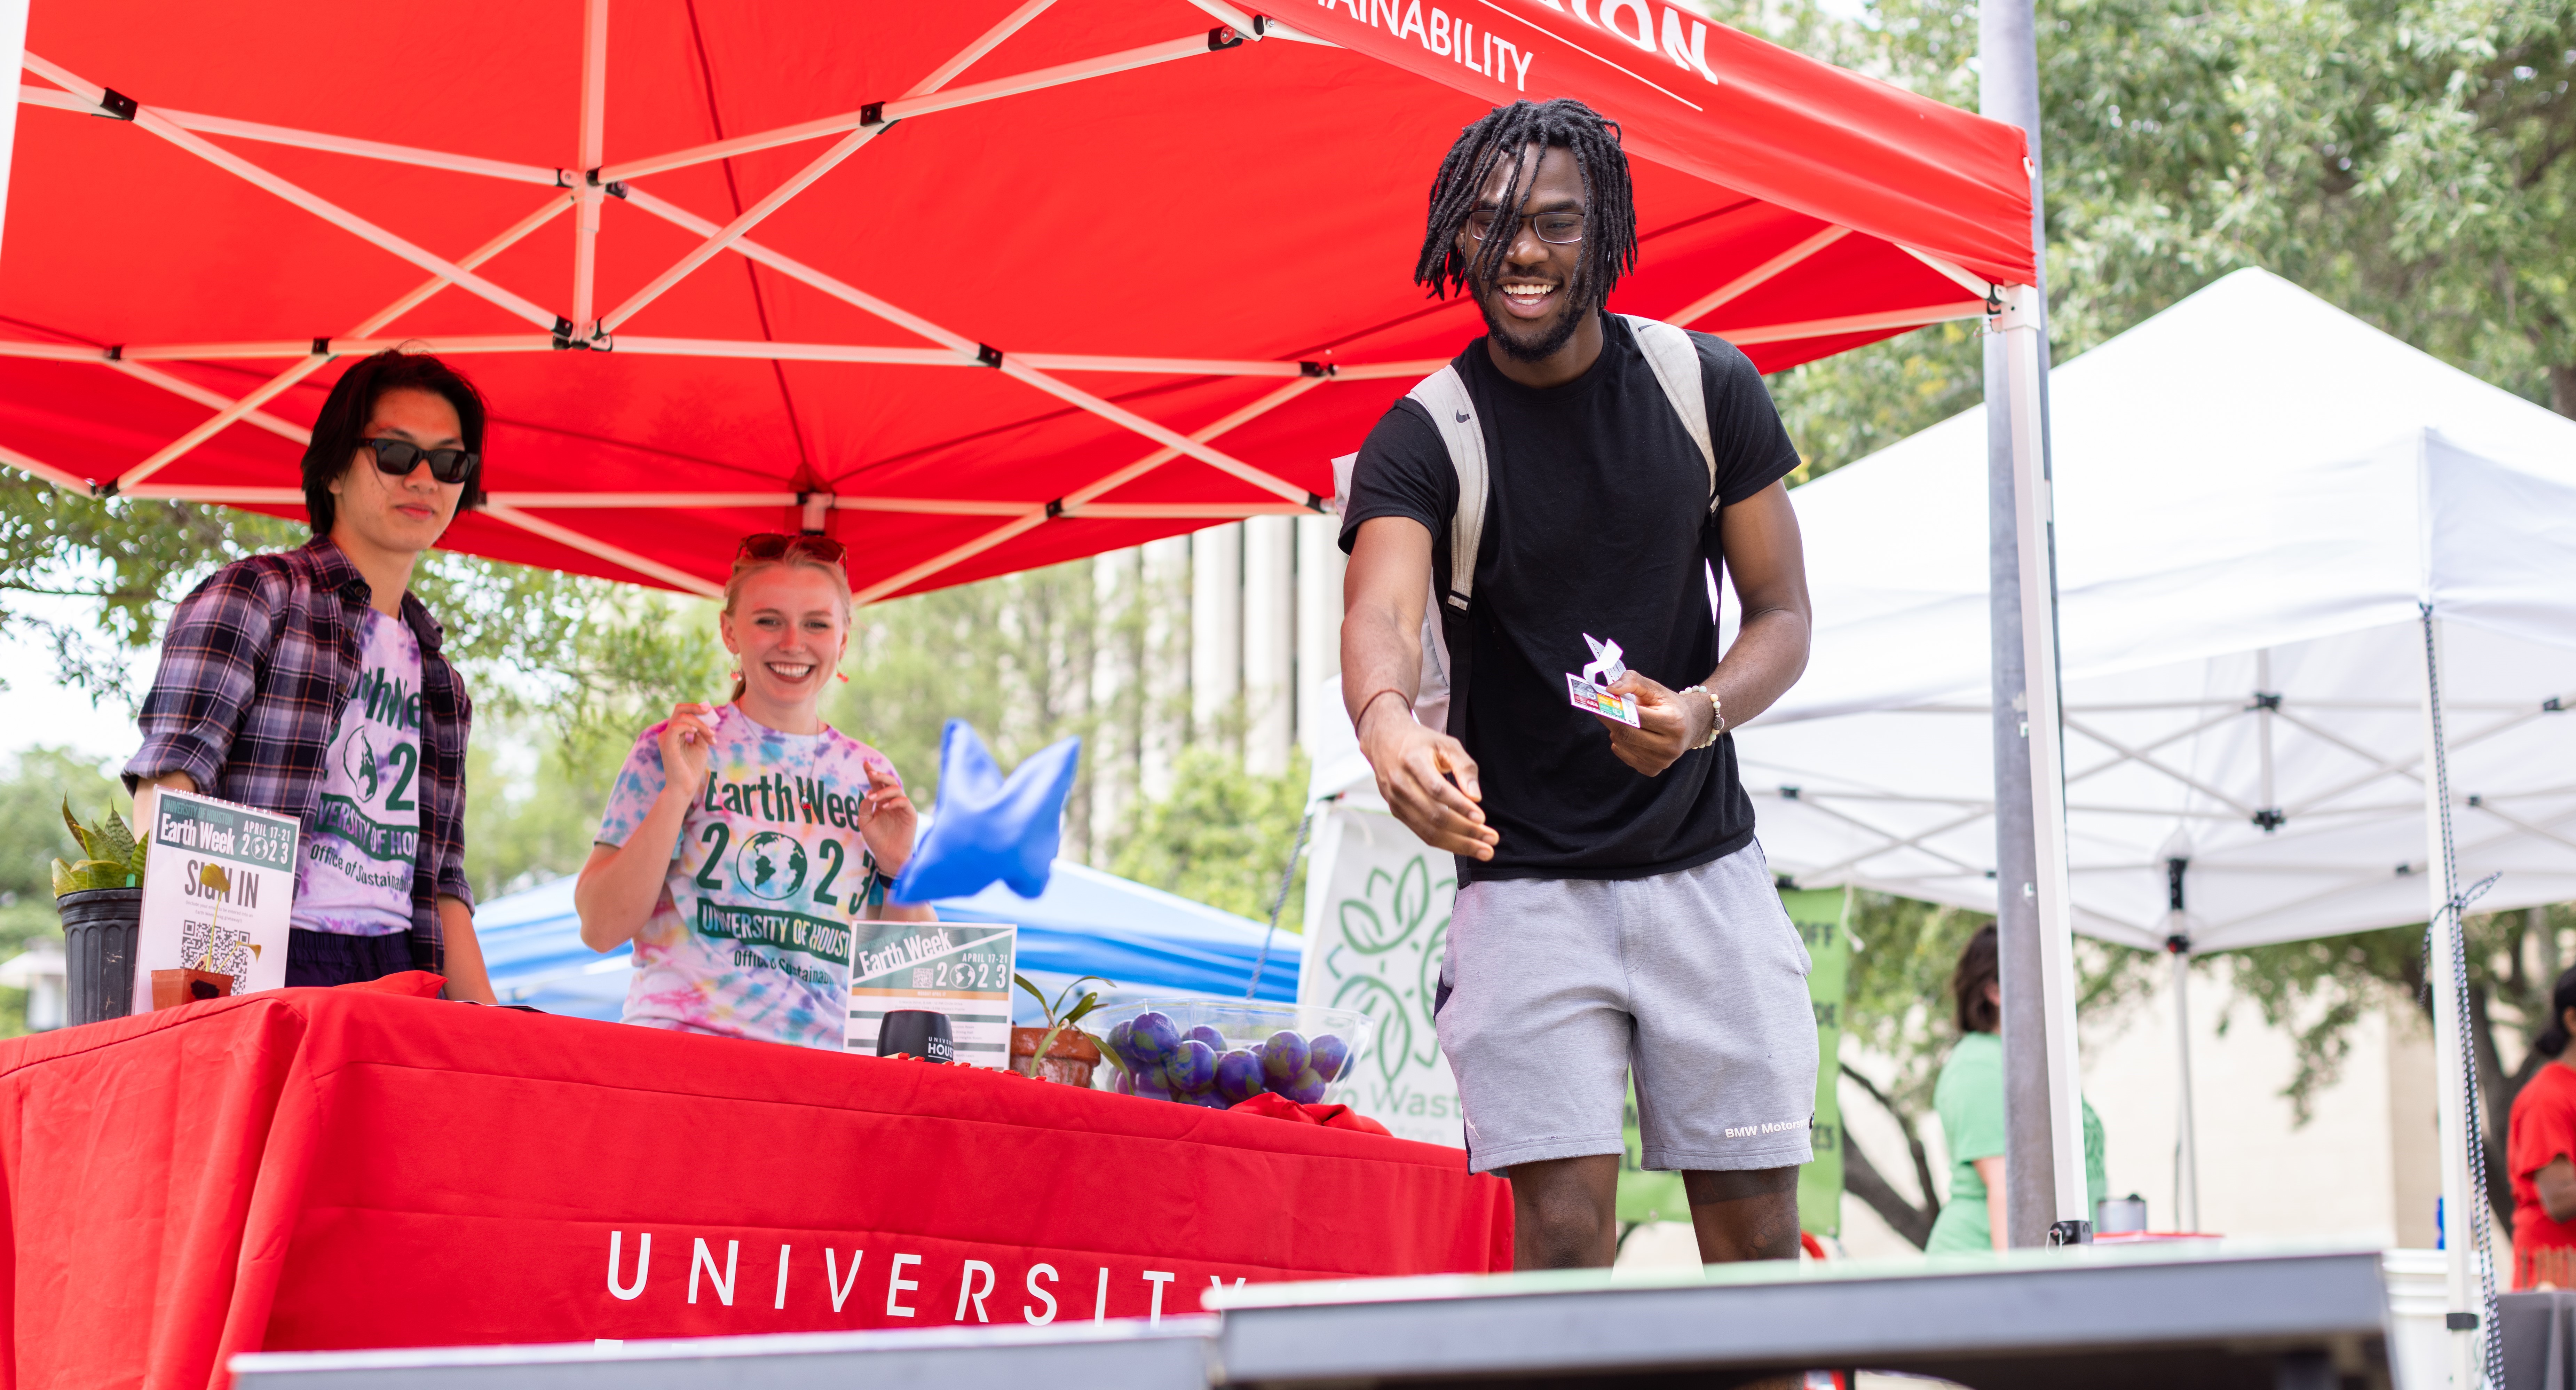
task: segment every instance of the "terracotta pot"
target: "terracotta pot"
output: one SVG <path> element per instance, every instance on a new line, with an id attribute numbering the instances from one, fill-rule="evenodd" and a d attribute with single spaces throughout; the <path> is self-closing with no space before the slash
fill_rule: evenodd
<path id="1" fill-rule="evenodd" d="M 1085 1088 L 1090 1088 L 1093 1070 L 1102 1057 L 1095 1039 L 1073 1027 L 1067 1027 L 1059 1032 L 1036 1073 L 1039 1079 Z M 1029 1062 L 1048 1030 L 1043 1027 L 1014 1027 L 1011 1031 L 1011 1069 L 1026 1074 L 1029 1070 Z"/>

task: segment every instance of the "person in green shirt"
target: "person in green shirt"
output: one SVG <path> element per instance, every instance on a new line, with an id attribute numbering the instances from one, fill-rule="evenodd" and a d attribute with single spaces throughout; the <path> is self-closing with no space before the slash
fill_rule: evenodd
<path id="1" fill-rule="evenodd" d="M 1944 1063 L 1935 1087 L 1935 1104 L 1952 1164 L 1949 1198 L 1936 1219 L 1925 1249 L 1930 1255 L 2005 1249 L 2004 1174 L 2007 1143 L 2003 1051 L 1999 1034 L 2000 992 L 1996 928 L 1990 924 L 1977 931 L 1963 951 L 1951 981 L 1960 1036 Z M 2082 1109 L 2088 1212 L 2106 1196 L 2103 1127 L 2088 1101 Z"/>

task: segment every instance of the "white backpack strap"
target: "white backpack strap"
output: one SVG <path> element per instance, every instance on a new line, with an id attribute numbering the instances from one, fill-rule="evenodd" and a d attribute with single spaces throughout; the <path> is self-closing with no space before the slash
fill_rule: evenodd
<path id="1" fill-rule="evenodd" d="M 1709 477 L 1709 509 L 1713 512 L 1718 504 L 1716 468 L 1697 344 L 1686 330 L 1662 321 L 1631 315 L 1622 315 L 1633 330 L 1646 359 L 1668 399 L 1701 454 Z"/>
<path id="2" fill-rule="evenodd" d="M 1451 568 L 1447 595 L 1434 594 L 1455 609 L 1466 612 L 1470 603 L 1486 505 L 1488 470 L 1485 444 L 1473 401 L 1454 366 L 1447 366 L 1418 383 L 1408 394 L 1427 410 L 1446 447 L 1458 480 L 1458 500 L 1451 522 Z"/>

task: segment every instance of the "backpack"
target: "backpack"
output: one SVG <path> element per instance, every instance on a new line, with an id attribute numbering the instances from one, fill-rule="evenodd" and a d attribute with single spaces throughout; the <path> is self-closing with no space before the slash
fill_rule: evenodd
<path id="1" fill-rule="evenodd" d="M 1467 618 L 1472 609 L 1474 574 L 1491 497 L 1485 441 L 1474 403 L 1454 362 L 1416 384 L 1407 395 L 1424 407 L 1440 434 L 1458 478 L 1458 502 L 1450 521 L 1451 574 L 1433 573 L 1421 633 L 1422 667 L 1413 710 L 1418 721 L 1456 735 L 1451 694 L 1467 686 Z M 1662 321 L 1623 314 L 1670 405 L 1701 454 L 1709 476 L 1708 512 L 1718 509 L 1717 474 L 1697 347 L 1688 331 Z M 1358 455 L 1354 453 L 1334 458 L 1334 511 L 1346 505 Z"/>

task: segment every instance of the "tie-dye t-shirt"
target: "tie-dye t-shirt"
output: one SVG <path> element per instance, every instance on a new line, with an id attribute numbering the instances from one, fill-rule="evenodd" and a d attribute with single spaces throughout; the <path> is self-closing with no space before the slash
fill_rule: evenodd
<path id="1" fill-rule="evenodd" d="M 883 754 L 832 729 L 804 737 L 767 729 L 730 704 L 717 709 L 707 777 L 685 818 L 659 901 L 634 943 L 634 967 L 623 1022 L 840 1050 L 846 1029 L 852 926 L 883 893 L 857 824 L 871 766 L 894 772 Z M 596 841 L 621 847 L 642 823 L 666 783 L 656 724 L 639 738 L 613 788 Z"/>

